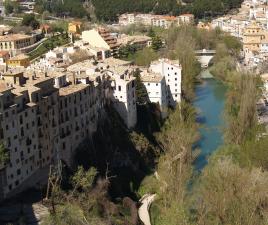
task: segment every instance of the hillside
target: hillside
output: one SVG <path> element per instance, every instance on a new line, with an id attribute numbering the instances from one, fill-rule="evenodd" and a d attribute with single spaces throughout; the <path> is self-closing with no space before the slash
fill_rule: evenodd
<path id="1" fill-rule="evenodd" d="M 40 13 L 48 11 L 57 15 L 58 16 L 64 16 L 64 15 L 81 18 L 86 16 L 90 18 L 90 9 L 95 8 L 95 13 L 94 13 L 99 21 L 116 21 L 118 16 L 119 15 L 126 12 L 138 12 L 145 13 L 166 14 L 177 15 L 183 13 L 193 13 L 196 17 L 201 18 L 207 16 L 213 16 L 218 14 L 222 14 L 233 8 L 239 7 L 242 1 L 243 0 L 186 0 L 182 1 L 172 0 L 135 0 L 137 1 L 129 0 L 60 0 L 56 0 L 52 2 L 45 0 L 37 0 L 37 6 L 36 11 Z"/>

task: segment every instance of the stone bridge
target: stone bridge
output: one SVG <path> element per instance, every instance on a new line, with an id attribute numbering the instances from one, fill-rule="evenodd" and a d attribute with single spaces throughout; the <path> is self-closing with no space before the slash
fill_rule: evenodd
<path id="1" fill-rule="evenodd" d="M 195 53 L 196 57 L 201 64 L 202 69 L 203 68 L 207 68 L 208 67 L 210 62 L 216 53 L 216 50 L 208 50 L 204 49 L 202 50 L 196 50 Z"/>

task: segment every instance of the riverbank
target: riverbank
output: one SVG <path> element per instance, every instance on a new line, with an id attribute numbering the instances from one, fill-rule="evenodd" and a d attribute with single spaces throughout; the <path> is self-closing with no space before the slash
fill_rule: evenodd
<path id="1" fill-rule="evenodd" d="M 197 112 L 196 122 L 201 125 L 199 129 L 200 138 L 194 146 L 194 149 L 198 148 L 200 153 L 198 157 L 194 160 L 193 165 L 195 171 L 201 172 L 204 168 L 206 166 L 208 157 L 215 151 L 223 144 L 223 128 L 224 124 L 223 119 L 223 115 L 225 100 L 225 96 L 227 88 L 223 83 L 213 77 L 208 70 L 204 72 L 209 75 L 210 78 L 204 78 L 200 80 L 200 82 L 196 83 L 195 90 L 195 94 L 196 96 L 193 102 L 193 105 Z M 157 202 L 153 202 L 150 209 L 151 223 L 155 225 L 161 224 L 161 220 L 159 217 L 161 213 L 161 208 L 159 208 L 159 199 Z"/>

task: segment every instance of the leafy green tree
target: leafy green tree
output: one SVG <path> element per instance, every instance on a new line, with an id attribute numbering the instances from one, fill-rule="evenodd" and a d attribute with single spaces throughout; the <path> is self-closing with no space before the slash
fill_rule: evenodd
<path id="1" fill-rule="evenodd" d="M 89 16 L 86 10 L 83 6 L 83 1 L 77 0 L 63 0 L 65 1 L 59 0 L 51 1 L 49 2 L 45 0 L 37 0 L 36 3 L 36 11 L 41 14 L 42 13 L 45 11 L 47 11 L 58 16 L 69 16 L 82 18 L 85 17 L 89 17 Z"/>
<path id="2" fill-rule="evenodd" d="M 133 45 L 126 44 L 128 45 L 120 47 L 119 52 L 119 58 L 124 59 L 129 59 L 133 58 L 134 54 L 136 53 L 138 49 L 137 46 Z"/>
<path id="3" fill-rule="evenodd" d="M 157 51 L 163 47 L 163 43 L 161 38 L 158 36 L 156 36 L 152 38 L 152 46 L 151 46 L 154 51 Z"/>
<path id="4" fill-rule="evenodd" d="M 155 203 L 160 212 L 156 215 L 154 215 L 156 221 L 155 224 L 161 224 L 166 225 L 170 224 L 174 225 L 179 224 L 183 224 L 187 225 L 190 224 L 189 217 L 186 206 L 187 199 L 186 196 L 188 182 L 192 175 L 192 170 L 191 166 L 192 158 L 192 147 L 198 138 L 197 126 L 195 122 L 195 111 L 193 107 L 191 107 L 189 103 L 183 102 L 171 113 L 166 121 L 160 132 L 156 134 L 156 139 L 163 151 L 159 159 L 157 169 L 158 174 L 157 193 L 158 199 Z"/>
<path id="5" fill-rule="evenodd" d="M 95 168 L 91 168 L 90 170 L 86 171 L 84 170 L 82 166 L 79 166 L 78 169 L 75 174 L 71 179 L 71 182 L 73 186 L 73 193 L 80 189 L 86 192 L 87 191 L 89 191 L 92 187 L 94 180 L 97 174 L 97 172 Z"/>
<path id="6" fill-rule="evenodd" d="M 83 211 L 77 204 L 71 203 L 67 203 L 63 205 L 58 209 L 56 214 L 51 214 L 45 217 L 42 222 L 41 225 L 49 225 L 53 224 L 62 225 L 77 225 L 88 224 L 85 218 L 84 212 Z"/>
<path id="7" fill-rule="evenodd" d="M 148 36 L 152 38 L 156 36 L 155 32 L 153 28 L 154 27 L 150 27 L 150 30 L 148 32 Z"/>
<path id="8" fill-rule="evenodd" d="M 266 213 L 268 200 L 267 197 L 268 174 L 260 169 L 241 169 L 238 165 L 233 163 L 231 159 L 226 157 L 213 161 L 209 160 L 209 166 L 204 171 L 194 191 L 197 195 L 195 197 L 195 203 L 194 203 L 196 211 L 196 224 L 201 225 L 224 225 L 233 224 L 256 225 L 254 224 L 262 225 L 267 224 L 267 217 Z"/>
<path id="9" fill-rule="evenodd" d="M 151 62 L 157 59 L 158 58 L 158 54 L 152 49 L 150 48 L 144 48 L 144 49 L 137 52 L 134 57 L 134 61 L 136 65 L 141 66 L 149 66 Z"/>
<path id="10" fill-rule="evenodd" d="M 256 136 L 258 128 L 257 119 L 257 114 L 256 103 L 259 96 L 259 91 L 257 88 L 257 80 L 253 75 L 249 74 L 240 74 L 238 73 L 233 75 L 233 80 L 231 84 L 230 89 L 227 94 L 226 106 L 225 113 L 226 120 L 228 125 L 225 130 L 225 139 L 227 143 L 240 144 L 247 140 L 254 139 Z"/>
<path id="11" fill-rule="evenodd" d="M 232 55 L 238 56 L 238 55 L 242 49 L 242 43 L 235 37 L 228 35 L 224 35 L 222 39 L 225 44 L 227 48 L 228 49 L 230 50 Z"/>
<path id="12" fill-rule="evenodd" d="M 149 102 L 149 99 L 148 94 L 146 88 L 142 82 L 141 79 L 140 75 L 140 71 L 138 70 L 136 70 L 134 75 L 136 78 L 136 89 L 137 103 L 141 105 L 145 104 Z"/>
<path id="13" fill-rule="evenodd" d="M 40 24 L 36 19 L 34 14 L 26 14 L 23 16 L 22 25 L 25 26 L 29 26 L 33 28 L 34 29 L 35 29 L 39 28 Z"/>
<path id="14" fill-rule="evenodd" d="M 14 9 L 14 7 L 11 1 L 9 0 L 8 0 L 4 2 L 5 12 L 6 14 L 10 14 L 13 13 Z"/>

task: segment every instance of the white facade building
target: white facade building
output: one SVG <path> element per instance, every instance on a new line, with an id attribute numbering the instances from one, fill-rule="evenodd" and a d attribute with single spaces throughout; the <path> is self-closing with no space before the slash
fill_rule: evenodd
<path id="1" fill-rule="evenodd" d="M 167 116 L 168 106 L 167 89 L 165 77 L 160 74 L 146 71 L 141 72 L 141 80 L 145 87 L 148 95 L 148 97 L 151 103 L 154 103 L 159 104 L 163 119 Z"/>
<path id="2" fill-rule="evenodd" d="M 167 86 L 168 96 L 168 104 L 172 106 L 173 106 L 177 105 L 175 104 L 181 101 L 181 97 L 182 89 L 181 91 L 182 72 L 182 68 L 179 62 L 180 61 L 174 61 L 167 59 L 158 59 L 160 60 L 151 63 L 150 68 L 149 70 L 155 73 L 158 73 L 165 77 L 166 82 Z"/>
<path id="3" fill-rule="evenodd" d="M 142 24 L 148 26 L 154 26 L 161 27 L 166 29 L 170 27 L 173 24 L 179 25 L 186 24 L 190 24 L 194 22 L 194 15 L 192 14 L 183 14 L 177 17 L 173 16 L 165 15 L 143 14 L 122 14 L 119 18 L 119 25 L 124 26 L 130 25 L 133 24 Z"/>
<path id="4" fill-rule="evenodd" d="M 129 74 L 124 74 L 120 75 L 116 74 L 112 74 L 113 84 L 112 82 L 113 90 L 113 99 L 112 97 L 113 104 L 115 108 L 121 117 L 124 121 L 128 128 L 132 128 L 136 126 L 137 120 L 136 98 L 135 86 L 136 88 L 136 82 L 134 77 Z"/>
<path id="5" fill-rule="evenodd" d="M 134 14 L 130 14 L 126 13 L 127 14 L 122 14 L 119 18 L 119 25 L 124 26 L 131 25 L 129 24 L 134 24 L 135 22 L 135 16 Z"/>

